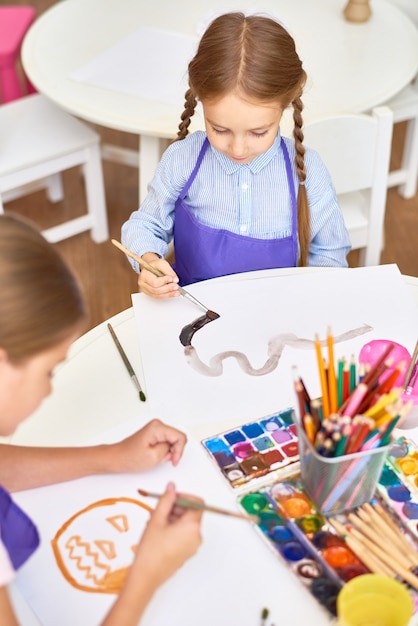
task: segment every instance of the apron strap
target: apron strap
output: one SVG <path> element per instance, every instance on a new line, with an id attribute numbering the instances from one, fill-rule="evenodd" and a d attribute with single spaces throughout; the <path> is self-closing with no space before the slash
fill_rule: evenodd
<path id="1" fill-rule="evenodd" d="M 190 187 L 194 180 L 199 169 L 204 156 L 207 149 L 209 145 L 209 141 L 207 137 L 203 144 L 198 157 L 197 161 L 193 170 L 187 182 L 182 190 L 179 195 L 177 201 L 183 201 Z"/>

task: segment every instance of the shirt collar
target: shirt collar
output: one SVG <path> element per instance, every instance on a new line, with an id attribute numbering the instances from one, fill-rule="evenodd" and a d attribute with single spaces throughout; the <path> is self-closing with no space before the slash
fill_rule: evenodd
<path id="1" fill-rule="evenodd" d="M 281 138 L 280 131 L 279 131 L 272 145 L 267 152 L 264 153 L 249 163 L 245 164 L 237 163 L 231 160 L 222 153 L 214 149 L 210 144 L 210 148 L 217 159 L 227 174 L 232 174 L 236 172 L 241 168 L 247 168 L 254 174 L 259 173 L 264 167 L 268 165 L 277 154 L 280 146 Z"/>

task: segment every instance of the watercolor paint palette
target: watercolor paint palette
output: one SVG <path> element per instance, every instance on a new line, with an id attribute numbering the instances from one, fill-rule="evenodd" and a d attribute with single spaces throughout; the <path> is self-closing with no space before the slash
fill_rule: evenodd
<path id="1" fill-rule="evenodd" d="M 418 537 L 418 448 L 415 443 L 405 437 L 401 437 L 393 442 L 379 480 L 378 488 L 381 495 L 413 534 Z"/>
<path id="2" fill-rule="evenodd" d="M 342 514 L 327 518 L 320 514 L 304 491 L 299 476 L 264 486 L 257 490 L 244 492 L 238 496 L 238 503 L 246 513 L 258 515 L 260 521 L 256 527 L 267 544 L 285 563 L 304 586 L 331 615 L 336 616 L 336 599 L 341 587 L 353 577 L 370 572 L 354 551 L 350 549 L 344 538 L 336 532 L 330 521 L 337 520 L 347 528 L 350 524 L 349 518 Z M 379 503 L 393 518 L 393 514 L 383 500 L 379 499 Z M 410 590 L 416 606 L 418 601 L 417 592 Z M 399 524 L 400 531 L 405 533 L 405 529 Z M 417 542 L 414 549 L 418 550 Z"/>
<path id="3" fill-rule="evenodd" d="M 293 408 L 289 408 L 279 412 L 254 420 L 239 427 L 216 435 L 202 441 L 204 447 L 216 464 L 230 485 L 235 488 L 241 487 L 256 479 L 262 479 L 286 468 L 292 468 L 291 474 L 299 471 L 295 465 L 299 460 L 298 441 Z"/>

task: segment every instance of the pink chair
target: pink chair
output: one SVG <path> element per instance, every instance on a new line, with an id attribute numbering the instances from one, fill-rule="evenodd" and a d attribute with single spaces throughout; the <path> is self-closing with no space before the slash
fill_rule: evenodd
<path id="1" fill-rule="evenodd" d="M 30 6 L 2 6 L 0 9 L 0 100 L 4 103 L 18 99 L 22 96 L 36 91 L 23 73 L 23 79 L 26 84 L 23 87 L 19 74 L 19 67 L 20 53 L 22 42 L 27 31 L 35 18 L 35 9 Z"/>

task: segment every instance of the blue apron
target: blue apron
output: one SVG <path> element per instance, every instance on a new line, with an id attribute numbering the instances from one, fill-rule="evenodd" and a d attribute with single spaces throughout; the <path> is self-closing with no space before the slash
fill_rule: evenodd
<path id="1" fill-rule="evenodd" d="M 297 222 L 297 206 L 295 189 L 288 151 L 282 138 L 280 144 L 284 157 L 288 184 L 292 205 L 292 236 L 267 240 L 236 234 L 226 230 L 209 227 L 200 223 L 193 214 L 184 199 L 198 171 L 209 144 L 207 137 L 201 149 L 195 166 L 188 180 L 180 193 L 175 205 L 174 239 L 175 259 L 175 270 L 182 285 L 188 284 L 220 276 L 243 272 L 284 267 L 296 267 L 298 255 Z"/>
<path id="2" fill-rule="evenodd" d="M 10 495 L 4 488 L 0 486 L 0 534 L 1 540 L 8 554 L 14 569 L 17 570 L 31 555 L 37 548 L 39 544 L 39 535 L 36 527 L 31 520 L 17 504 L 12 499 Z"/>

